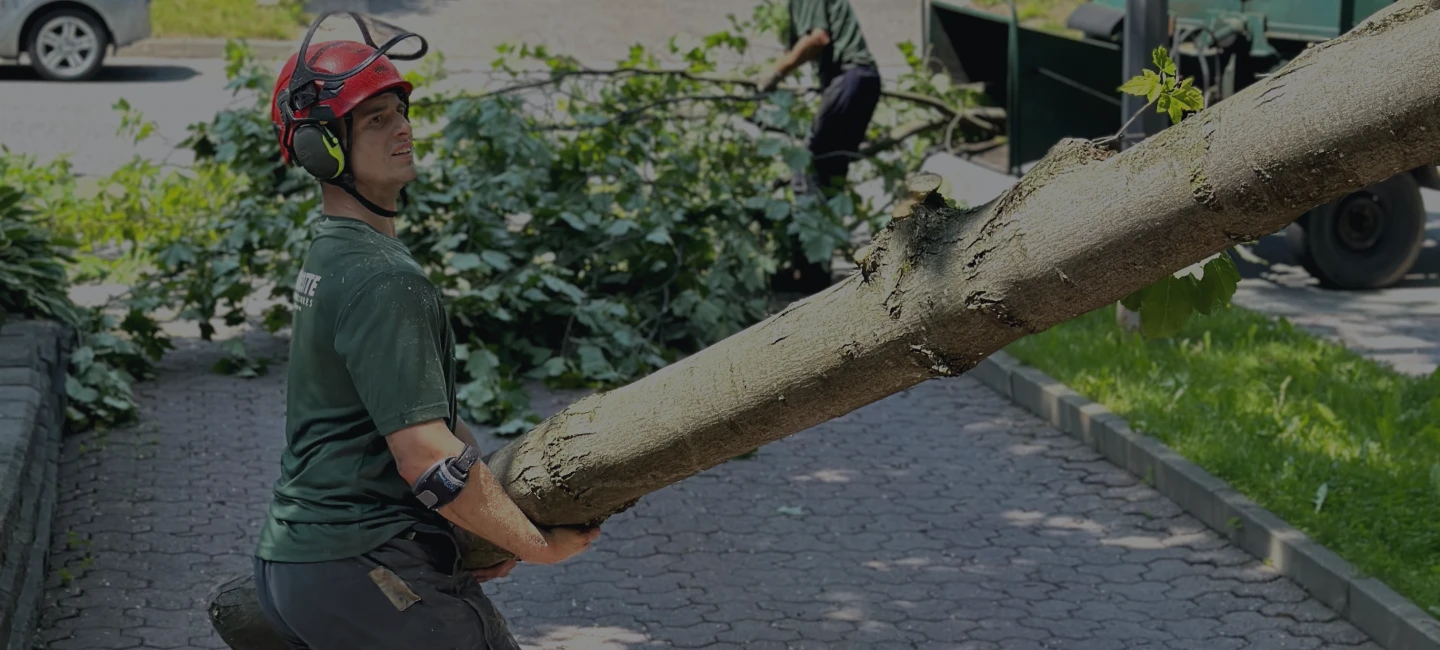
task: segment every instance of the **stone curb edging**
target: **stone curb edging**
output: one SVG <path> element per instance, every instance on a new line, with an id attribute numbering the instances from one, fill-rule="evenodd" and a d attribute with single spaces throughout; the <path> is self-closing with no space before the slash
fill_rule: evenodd
<path id="1" fill-rule="evenodd" d="M 11 321 L 0 328 L 0 641 L 6 648 L 31 648 L 43 595 L 50 548 L 52 519 L 57 497 L 60 448 L 65 423 L 66 393 L 66 371 L 73 337 L 67 327 L 47 321 Z"/>
<path id="2" fill-rule="evenodd" d="M 221 38 L 156 38 L 140 41 L 117 50 L 113 56 L 132 58 L 213 59 L 224 59 L 227 39 Z M 300 40 L 293 41 L 257 39 L 245 39 L 253 56 L 262 59 L 284 59 L 295 53 L 299 49 Z"/>
<path id="3" fill-rule="evenodd" d="M 1358 568 L 1230 487 L 1227 483 L 1152 438 L 1132 430 L 1123 418 L 1000 350 L 966 373 L 1051 424 L 1101 453 L 1107 460 L 1141 479 L 1256 558 L 1269 563 L 1388 650 L 1440 650 L 1440 622 L 1377 579 L 1363 576 Z"/>

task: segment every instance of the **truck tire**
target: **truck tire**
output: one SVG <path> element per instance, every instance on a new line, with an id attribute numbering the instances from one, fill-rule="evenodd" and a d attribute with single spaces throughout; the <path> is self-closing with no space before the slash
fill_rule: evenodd
<path id="1" fill-rule="evenodd" d="M 1286 237 L 1291 250 L 1301 265 L 1325 287 L 1350 290 L 1383 288 L 1396 283 L 1413 265 L 1425 241 L 1426 214 L 1418 183 L 1411 173 L 1402 173 L 1310 211 L 1287 228 Z"/>
<path id="2" fill-rule="evenodd" d="M 81 81 L 93 79 L 101 69 L 109 42 L 105 26 L 90 12 L 76 8 L 67 7 L 49 12 L 38 20 L 28 37 L 27 50 L 33 68 L 45 79 L 55 81 Z"/>

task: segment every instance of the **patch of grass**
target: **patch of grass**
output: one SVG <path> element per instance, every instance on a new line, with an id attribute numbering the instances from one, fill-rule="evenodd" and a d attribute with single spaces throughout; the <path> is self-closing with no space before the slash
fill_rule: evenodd
<path id="1" fill-rule="evenodd" d="M 261 5 L 255 0 L 154 0 L 151 9 L 153 37 L 195 37 L 273 39 L 284 40 L 298 38 L 313 17 L 303 12 L 303 0 L 280 0 L 272 5 Z"/>
<path id="2" fill-rule="evenodd" d="M 1158 439 L 1329 548 L 1433 614 L 1440 614 L 1440 465 L 1440 372 L 1424 379 L 1403 375 L 1345 348 L 1293 327 L 1289 322 L 1235 307 L 1207 316 L 1197 314 L 1175 339 L 1148 341 L 1121 331 L 1109 306 L 1012 344 L 1007 351 L 1129 420 L 1134 428 Z"/>

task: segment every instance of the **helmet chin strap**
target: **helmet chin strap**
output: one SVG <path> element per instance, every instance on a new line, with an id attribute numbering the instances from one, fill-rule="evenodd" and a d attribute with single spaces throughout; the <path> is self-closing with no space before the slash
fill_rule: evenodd
<path id="1" fill-rule="evenodd" d="M 379 216 L 386 218 L 394 218 L 398 215 L 397 211 L 383 208 L 364 197 L 355 186 L 352 175 L 347 171 L 337 179 L 323 181 L 329 184 L 339 187 L 363 205 L 366 209 Z M 404 192 L 402 189 L 402 197 Z"/>

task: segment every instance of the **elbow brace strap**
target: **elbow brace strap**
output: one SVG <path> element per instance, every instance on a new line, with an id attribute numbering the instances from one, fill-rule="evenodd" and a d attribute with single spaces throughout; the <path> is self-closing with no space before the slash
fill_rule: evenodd
<path id="1" fill-rule="evenodd" d="M 412 491 L 427 508 L 434 510 L 444 506 L 455 500 L 467 483 L 469 470 L 478 459 L 479 451 L 476 447 L 467 444 L 460 455 L 439 460 L 417 479 L 412 486 Z"/>

